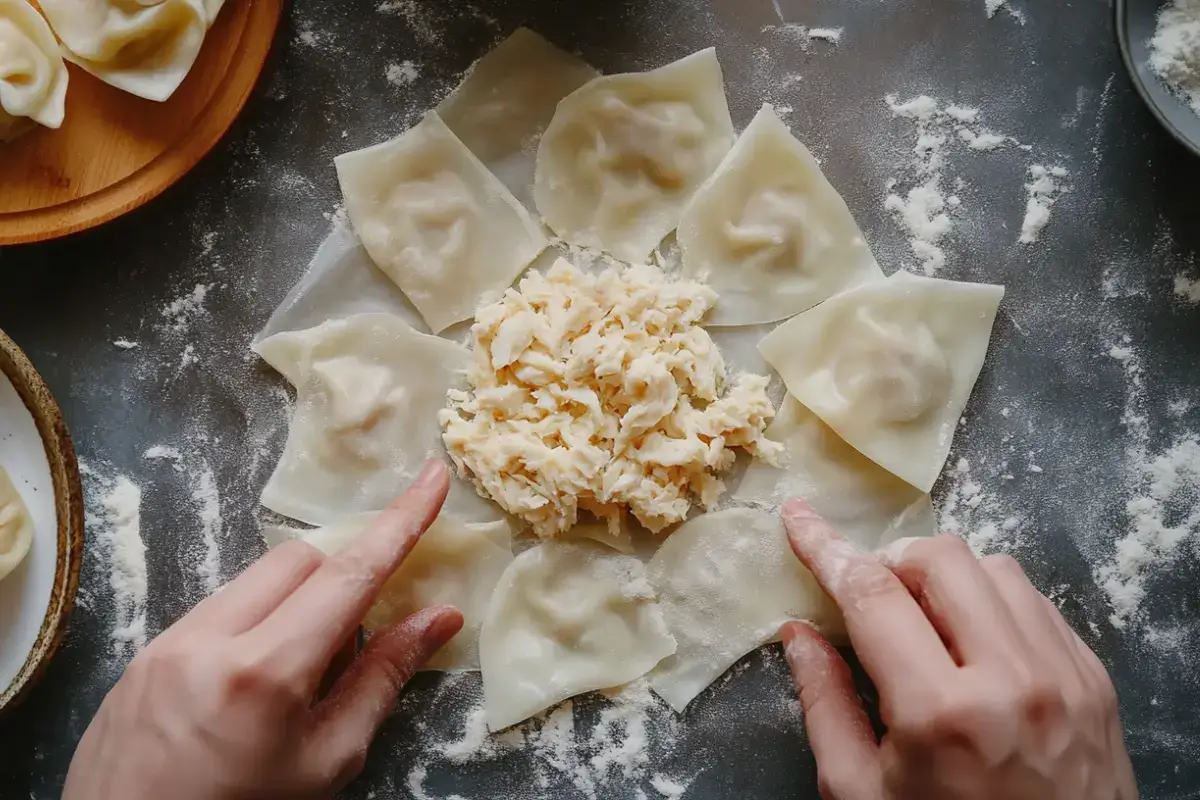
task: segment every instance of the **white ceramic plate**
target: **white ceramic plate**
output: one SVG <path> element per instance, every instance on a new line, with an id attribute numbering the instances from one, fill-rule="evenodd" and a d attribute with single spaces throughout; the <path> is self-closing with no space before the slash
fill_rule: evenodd
<path id="1" fill-rule="evenodd" d="M 56 403 L 31 365 L 7 337 L 0 333 L 0 460 L 30 512 L 36 532 L 29 555 L 0 584 L 0 710 L 15 701 L 33 683 L 49 661 L 60 639 L 74 598 L 82 552 L 82 505 L 77 464 Z"/>

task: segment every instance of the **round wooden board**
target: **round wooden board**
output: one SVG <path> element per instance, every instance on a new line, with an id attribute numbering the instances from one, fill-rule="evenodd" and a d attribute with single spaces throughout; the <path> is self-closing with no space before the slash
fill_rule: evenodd
<path id="1" fill-rule="evenodd" d="M 38 127 L 8 145 L 0 145 L 0 245 L 40 241 L 91 228 L 140 207 L 176 182 L 215 146 L 233 122 L 247 100 L 268 56 L 282 12 L 283 0 L 228 0 L 206 37 L 201 53 L 186 80 L 168 101 L 157 104 L 109 86 L 71 63 L 65 122 L 58 131 Z"/>

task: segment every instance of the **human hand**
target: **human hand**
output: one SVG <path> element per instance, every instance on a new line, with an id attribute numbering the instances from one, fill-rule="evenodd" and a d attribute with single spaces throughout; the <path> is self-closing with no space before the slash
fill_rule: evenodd
<path id="1" fill-rule="evenodd" d="M 394 705 L 402 684 L 462 627 L 462 615 L 450 606 L 427 608 L 375 637 L 322 701 L 313 704 L 323 675 L 343 642 L 353 634 L 383 584 L 438 515 L 449 487 L 446 467 L 431 461 L 411 488 L 384 511 L 369 532 L 336 556 L 326 557 L 305 542 L 290 542 L 274 550 L 152 642 L 131 664 L 106 699 L 80 742 L 68 774 L 63 800 L 254 800 L 258 798 L 329 798 L 362 769 L 369 744 Z"/>
<path id="2" fill-rule="evenodd" d="M 784 506 L 783 517 L 792 548 L 842 609 L 854 650 L 879 691 L 881 716 L 888 732 L 877 740 L 843 659 L 810 625 L 788 622 L 780 632 L 801 701 L 824 800 L 1134 800 L 1138 792 L 1118 719 L 1116 694 L 1104 667 L 1009 556 L 989 556 L 979 561 L 956 536 L 901 540 L 877 555 L 862 552 L 836 534 L 806 503 L 794 499 Z"/>

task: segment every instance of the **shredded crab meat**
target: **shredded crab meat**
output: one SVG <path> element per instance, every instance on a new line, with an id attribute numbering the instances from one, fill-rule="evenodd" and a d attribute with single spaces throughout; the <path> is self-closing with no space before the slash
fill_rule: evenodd
<path id="1" fill-rule="evenodd" d="M 782 448 L 763 435 L 775 412 L 766 392 L 768 377 L 744 373 L 727 381 L 723 357 L 700 323 L 718 296 L 701 283 L 670 279 L 655 266 L 637 266 L 590 275 L 560 259 L 546 274 L 532 272 L 497 301 L 479 308 L 472 330 L 473 357 L 466 375 L 467 388 L 451 390 L 439 418 L 445 444 L 460 474 L 544 539 L 562 535 L 574 526 L 581 510 L 606 520 L 613 533 L 621 529 L 626 511 L 654 533 L 684 520 L 694 502 L 709 510 L 726 489 L 720 475 L 733 465 L 738 448 L 776 465 Z"/>

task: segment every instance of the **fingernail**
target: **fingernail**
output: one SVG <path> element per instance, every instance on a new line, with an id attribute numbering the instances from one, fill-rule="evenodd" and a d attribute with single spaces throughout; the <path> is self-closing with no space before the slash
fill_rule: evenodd
<path id="1" fill-rule="evenodd" d="M 785 623 L 780 632 L 784 645 L 786 655 L 790 661 L 806 661 L 824 654 L 824 649 L 819 639 L 820 633 L 815 626 L 806 621 L 794 621 Z"/>
<path id="2" fill-rule="evenodd" d="M 441 483 L 446 468 L 440 459 L 433 458 L 427 461 L 418 477 L 414 483 L 412 488 L 422 491 L 433 489 Z"/>

